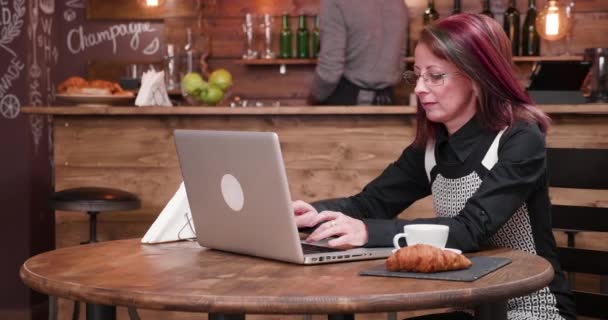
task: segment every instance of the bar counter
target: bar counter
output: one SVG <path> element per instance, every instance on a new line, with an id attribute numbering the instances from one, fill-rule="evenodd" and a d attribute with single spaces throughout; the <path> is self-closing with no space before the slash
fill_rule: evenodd
<path id="1" fill-rule="evenodd" d="M 142 208 L 136 211 L 99 214 L 98 236 L 102 240 L 141 237 L 174 193 L 182 180 L 173 140 L 173 129 L 189 129 L 271 131 L 278 132 L 293 199 L 311 200 L 348 195 L 356 192 L 399 156 L 404 148 L 413 141 L 415 133 L 415 108 L 407 106 L 383 107 L 364 106 L 360 107 L 335 106 L 331 107 L 250 107 L 244 108 L 210 107 L 68 107 L 24 107 L 21 112 L 34 115 L 51 115 L 53 120 L 53 162 L 55 166 L 55 186 L 57 190 L 82 186 L 98 186 L 118 188 L 137 194 L 141 198 Z M 608 104 L 586 104 L 582 105 L 544 105 L 540 107 L 553 118 L 553 124 L 546 141 L 550 147 L 608 148 Z M 75 245 L 88 237 L 86 214 L 72 212 L 58 212 L 56 216 L 57 247 Z M 608 206 L 608 194 L 591 192 L 575 193 L 565 189 L 552 190 L 552 200 L 564 203 L 589 203 L 600 206 Z M 432 204 L 427 197 L 404 212 L 407 217 L 432 216 Z"/>

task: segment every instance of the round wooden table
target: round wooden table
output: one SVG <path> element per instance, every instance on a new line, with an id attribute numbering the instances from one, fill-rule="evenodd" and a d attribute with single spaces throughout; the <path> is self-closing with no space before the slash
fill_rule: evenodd
<path id="1" fill-rule="evenodd" d="M 382 264 L 384 260 L 377 260 L 310 266 L 296 265 L 201 248 L 196 242 L 180 242 L 152 245 L 140 244 L 139 239 L 104 242 L 60 249 L 40 254 L 27 260 L 20 269 L 20 275 L 26 285 L 37 291 L 50 295 L 96 304 L 154 309 L 211 313 L 221 320 L 227 315 L 260 314 L 345 314 L 387 312 L 447 307 L 476 307 L 478 317 L 495 317 L 498 311 L 501 318 L 506 318 L 506 302 L 509 298 L 528 294 L 549 284 L 554 274 L 551 265 L 541 257 L 509 249 L 497 249 L 480 252 L 475 255 L 506 257 L 512 259 L 512 263 L 473 282 L 464 282 L 364 276 L 359 276 L 360 271 Z"/>

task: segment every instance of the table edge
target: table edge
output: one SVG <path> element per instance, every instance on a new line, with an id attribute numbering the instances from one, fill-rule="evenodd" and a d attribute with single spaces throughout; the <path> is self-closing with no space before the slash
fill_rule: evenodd
<path id="1" fill-rule="evenodd" d="M 554 274 L 551 264 L 540 256 L 546 267 L 542 273 L 504 285 L 485 288 L 444 291 L 442 295 L 451 299 L 438 301 L 434 292 L 370 295 L 349 297 L 335 296 L 323 296 L 322 302 L 316 297 L 291 296 L 287 297 L 248 297 L 245 302 L 242 296 L 225 296 L 221 297 L 201 295 L 166 295 L 141 291 L 130 291 L 128 295 L 121 294 L 118 290 L 101 288 L 85 287 L 75 284 L 58 283 L 47 279 L 29 270 L 27 264 L 35 256 L 24 262 L 19 271 L 22 281 L 32 289 L 46 294 L 84 302 L 151 309 L 197 312 L 264 314 L 316 314 L 339 313 L 366 313 L 399 311 L 449 307 L 475 306 L 480 304 L 499 301 L 531 293 L 548 285 L 552 279 Z"/>

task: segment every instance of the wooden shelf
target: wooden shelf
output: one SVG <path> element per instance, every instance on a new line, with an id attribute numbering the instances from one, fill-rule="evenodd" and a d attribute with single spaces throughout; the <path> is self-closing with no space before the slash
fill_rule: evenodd
<path id="1" fill-rule="evenodd" d="M 517 56 L 512 59 L 516 62 L 527 62 L 548 61 L 579 61 L 583 60 L 583 56 Z"/>
<path id="2" fill-rule="evenodd" d="M 239 64 L 248 65 L 313 65 L 317 63 L 317 59 L 240 59 L 235 61 Z M 513 58 L 514 62 L 526 62 L 549 61 L 579 61 L 583 60 L 583 57 L 578 55 L 570 56 L 517 56 Z M 414 61 L 414 57 L 405 57 L 404 60 L 410 63 Z"/>

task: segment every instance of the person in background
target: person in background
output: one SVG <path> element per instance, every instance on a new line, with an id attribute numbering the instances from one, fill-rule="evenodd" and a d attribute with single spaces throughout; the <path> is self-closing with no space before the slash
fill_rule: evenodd
<path id="1" fill-rule="evenodd" d="M 387 105 L 394 104 L 393 86 L 400 80 L 404 65 L 407 35 L 408 12 L 404 0 L 321 0 L 319 19 L 321 34 L 320 52 L 309 99 L 311 104 L 338 105 Z"/>
<path id="2" fill-rule="evenodd" d="M 310 242 L 332 237 L 328 244 L 335 247 L 378 246 L 392 246 L 393 235 L 403 231 L 403 225 L 426 223 L 446 225 L 450 227 L 447 246 L 467 252 L 477 251 L 486 246 L 499 246 L 521 250 L 544 257 L 552 264 L 555 274 L 550 285 L 529 295 L 508 300 L 508 319 L 575 319 L 574 306 L 569 287 L 556 256 L 556 246 L 551 227 L 551 205 L 548 192 L 545 135 L 550 124 L 549 117 L 536 107 L 518 83 L 513 65 L 509 40 L 498 23 L 485 15 L 460 14 L 448 17 L 425 27 L 422 31 L 416 48 L 413 70 L 404 72 L 405 79 L 413 86 L 418 101 L 416 138 L 395 162 L 354 196 L 317 202 L 312 205 L 302 201 L 294 201 L 293 206 L 298 227 L 318 227 L 307 237 Z M 408 205 L 431 194 L 437 217 L 408 220 L 396 218 Z M 466 311 L 434 316 L 430 319 L 473 319 Z"/>

